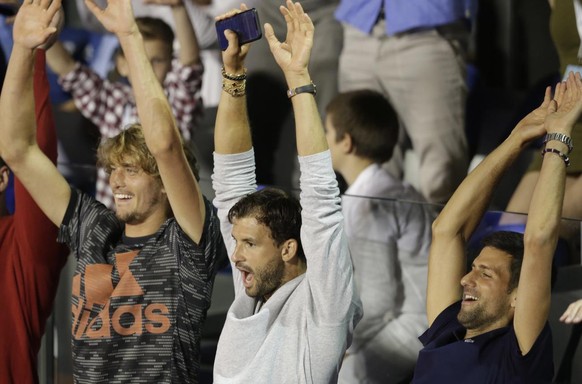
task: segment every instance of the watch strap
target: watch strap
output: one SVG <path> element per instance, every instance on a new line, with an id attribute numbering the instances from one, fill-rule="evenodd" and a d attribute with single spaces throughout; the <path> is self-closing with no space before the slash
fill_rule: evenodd
<path id="1" fill-rule="evenodd" d="M 555 132 L 551 132 L 553 133 L 548 133 L 545 135 L 543 143 L 545 144 L 550 141 L 553 140 L 559 141 L 565 144 L 568 148 L 568 153 L 570 153 L 573 149 L 573 145 L 571 137 L 568 136 L 564 134 Z"/>
<path id="2" fill-rule="evenodd" d="M 291 98 L 301 93 L 310 93 L 314 95 L 315 96 L 317 92 L 316 85 L 312 82 L 309 84 L 305 85 L 291 89 L 287 90 L 287 94 L 288 98 Z"/>

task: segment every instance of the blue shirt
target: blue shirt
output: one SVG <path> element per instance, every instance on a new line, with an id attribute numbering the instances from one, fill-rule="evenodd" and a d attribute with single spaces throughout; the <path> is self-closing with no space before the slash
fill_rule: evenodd
<path id="1" fill-rule="evenodd" d="M 447 383 L 494 383 L 498 384 L 505 383 L 524 384 L 551 383 L 553 376 L 553 355 L 551 331 L 547 322 L 530 351 L 524 357 L 520 352 L 513 326 L 504 327 L 482 334 L 471 339 L 464 340 L 466 329 L 458 322 L 457 317 L 460 307 L 460 301 L 451 305 L 441 313 L 426 332 L 419 337 L 424 346 L 419 355 L 412 383 Z"/>
<path id="2" fill-rule="evenodd" d="M 336 11 L 335 15 L 338 20 L 349 24 L 365 33 L 370 33 L 376 22 L 383 6 L 386 23 L 386 34 L 392 35 L 413 29 L 422 28 L 430 28 L 458 21 L 466 18 L 470 15 L 471 4 L 476 0 L 342 0 Z"/>

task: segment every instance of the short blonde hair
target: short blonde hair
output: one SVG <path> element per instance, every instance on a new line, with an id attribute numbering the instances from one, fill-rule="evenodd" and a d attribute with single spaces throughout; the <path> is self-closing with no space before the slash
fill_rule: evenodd
<path id="1" fill-rule="evenodd" d="M 119 165 L 127 163 L 140 167 L 146 173 L 151 176 L 159 178 L 159 170 L 155 159 L 149 150 L 146 144 L 142 129 L 140 124 L 132 124 L 114 137 L 104 140 L 99 147 L 97 152 L 98 160 L 98 164 L 105 169 L 109 175 L 112 169 L 115 165 Z M 182 146 L 189 164 L 197 181 L 199 179 L 197 160 L 191 150 L 183 143 Z"/>

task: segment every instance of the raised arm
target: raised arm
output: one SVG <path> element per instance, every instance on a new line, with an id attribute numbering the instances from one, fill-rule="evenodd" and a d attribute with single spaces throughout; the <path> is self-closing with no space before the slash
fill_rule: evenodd
<path id="1" fill-rule="evenodd" d="M 64 76 L 73 70 L 77 63 L 76 61 L 66 49 L 59 39 L 59 34 L 55 33 L 53 36 L 54 42 L 50 44 L 46 52 L 46 61 L 50 69 L 59 76 Z M 60 31 L 64 22 L 64 17 L 62 9 L 60 11 L 61 14 L 58 20 L 59 25 L 57 27 Z"/>
<path id="2" fill-rule="evenodd" d="M 505 141 L 485 158 L 465 179 L 457 189 L 433 224 L 433 230 L 432 241 L 429 256 L 429 264 L 427 294 L 427 316 L 429 326 L 443 310 L 461 297 L 461 289 L 460 280 L 466 272 L 466 263 L 465 248 L 466 242 L 476 228 L 489 204 L 493 191 L 504 173 L 529 142 L 545 133 L 543 123 L 550 105 L 550 91 L 548 87 L 543 104 L 520 121 Z M 562 88 L 558 84 L 557 93 Z"/>
<path id="3" fill-rule="evenodd" d="M 198 40 L 190 18 L 183 0 L 144 0 L 145 4 L 167 5 L 171 7 L 172 13 L 175 23 L 175 27 L 176 37 L 180 45 L 179 54 L 179 59 L 182 65 L 187 66 L 200 63 L 200 50 Z"/>
<path id="4" fill-rule="evenodd" d="M 46 55 L 47 63 L 51 70 L 59 76 L 63 76 L 69 73 L 75 68 L 76 64 L 75 60 L 65 48 L 61 41 L 57 40 L 49 50 L 48 48 Z"/>
<path id="5" fill-rule="evenodd" d="M 544 148 L 557 152 L 546 152 L 543 159 L 541 171 L 532 196 L 524 237 L 524 256 L 521 272 L 514 317 L 514 327 L 522 355 L 530 350 L 545 324 L 549 314 L 551 291 L 551 265 L 557 242 L 564 195 L 566 162 L 561 156 L 568 153 L 568 146 L 557 140 L 549 140 Z M 582 82 L 579 74 L 570 74 L 566 83 L 566 91 L 557 96 L 557 111 L 548 115 L 545 121 L 545 127 L 548 134 L 557 133 L 571 137 L 572 128 L 582 110 Z"/>
<path id="6" fill-rule="evenodd" d="M 218 107 L 215 128 L 215 152 L 219 154 L 229 154 L 245 152 L 251 149 L 252 145 L 251 133 L 248 120 L 246 99 L 245 95 L 246 71 L 244 60 L 249 50 L 249 44 L 239 46 L 236 33 L 226 30 L 225 35 L 229 43 L 228 48 L 222 52 L 223 63 L 225 75 L 231 78 L 223 77 L 223 89 Z M 216 18 L 218 20 L 228 18 L 248 8 L 243 3 L 239 10 L 233 10 Z"/>
<path id="7" fill-rule="evenodd" d="M 246 68 L 244 68 L 244 60 L 249 49 L 249 45 L 239 46 L 236 33 L 226 30 L 225 34 L 229 43 L 228 47 L 222 54 L 225 75 L 232 79 L 224 78 L 220 102 L 218 108 L 215 129 L 215 152 L 219 154 L 231 154 L 244 152 L 250 150 L 252 143 L 251 135 L 247 112 L 246 96 L 244 96 L 246 79 Z M 218 20 L 230 17 L 241 11 L 234 10 L 216 18 Z M 247 10 L 246 6 L 242 4 L 240 10 Z"/>
<path id="8" fill-rule="evenodd" d="M 89 9 L 108 31 L 112 32 L 118 37 L 129 67 L 129 75 L 135 96 L 138 114 L 148 148 L 156 160 L 162 181 L 175 217 L 180 226 L 193 241 L 199 242 L 202 235 L 205 216 L 205 207 L 199 186 L 188 164 L 182 145 L 182 141 L 169 103 L 160 84 L 155 75 L 145 51 L 142 36 L 137 27 L 129 0 L 108 0 L 106 9 L 101 9 L 91 0 L 85 0 Z"/>
<path id="9" fill-rule="evenodd" d="M 33 86 L 33 70 L 35 49 L 48 42 L 57 29 L 51 22 L 56 16 L 60 8 L 60 0 L 48 1 L 33 0 L 32 2 L 25 2 L 20 8 L 16 17 L 13 30 L 14 44 L 0 100 L 0 154 L 48 218 L 57 225 L 61 223 L 70 199 L 70 187 L 53 163 L 39 148 L 36 139 L 35 108 Z"/>
<path id="10" fill-rule="evenodd" d="M 287 34 L 284 42 L 279 42 L 270 23 L 265 25 L 265 34 L 275 60 L 282 70 L 290 90 L 312 84 L 308 69 L 310 55 L 313 44 L 314 27 L 312 22 L 299 3 L 294 3 L 290 0 L 287 0 L 286 7 L 281 5 L 280 9 L 287 23 Z M 297 149 L 300 156 L 305 156 L 325 151 L 328 147 L 313 93 L 299 93 L 291 98 L 294 112 L 296 128 Z"/>

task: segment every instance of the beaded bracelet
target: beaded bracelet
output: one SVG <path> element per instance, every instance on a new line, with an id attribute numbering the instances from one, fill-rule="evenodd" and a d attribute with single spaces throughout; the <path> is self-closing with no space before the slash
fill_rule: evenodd
<path id="1" fill-rule="evenodd" d="M 550 141 L 553 140 L 559 141 L 566 145 L 568 148 L 568 155 L 573 149 L 572 138 L 564 134 L 555 132 L 551 132 L 553 133 L 548 133 L 545 135 L 543 143 L 545 144 Z"/>
<path id="2" fill-rule="evenodd" d="M 234 74 L 227 73 L 224 67 L 225 66 L 222 66 L 221 71 L 223 78 L 233 81 L 242 81 L 247 79 L 246 68 L 243 69 L 243 73 L 238 75 Z"/>
<path id="3" fill-rule="evenodd" d="M 565 164 L 567 168 L 570 164 L 570 160 L 568 156 L 562 152 L 557 149 L 553 148 L 544 148 L 541 153 L 542 157 L 547 153 L 553 153 L 559 155 L 565 163 Z"/>
<path id="4" fill-rule="evenodd" d="M 245 80 L 239 81 L 234 81 L 230 82 L 225 79 L 222 84 L 222 89 L 226 92 L 233 97 L 240 97 L 245 96 L 246 92 L 246 82 Z"/>

